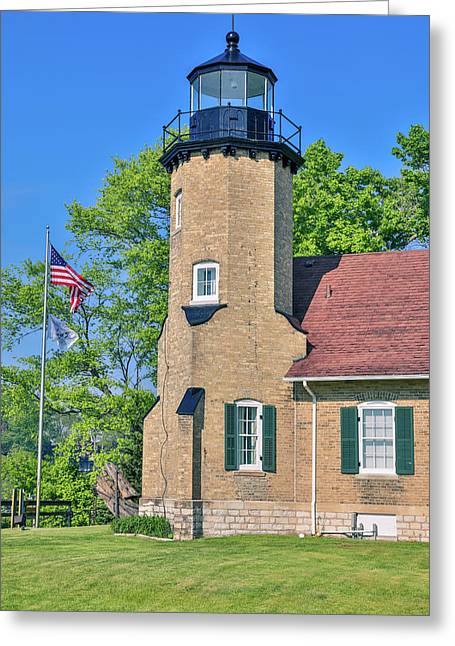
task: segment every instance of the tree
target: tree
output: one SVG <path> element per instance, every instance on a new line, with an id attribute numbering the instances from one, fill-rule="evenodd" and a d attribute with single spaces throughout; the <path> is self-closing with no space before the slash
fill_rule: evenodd
<path id="1" fill-rule="evenodd" d="M 43 496 L 51 500 L 56 499 L 71 501 L 72 525 L 89 525 L 96 511 L 102 511 L 102 515 L 113 516 L 107 513 L 107 509 L 102 501 L 98 501 L 95 488 L 98 475 L 106 463 L 112 461 L 119 462 L 120 456 L 118 449 L 113 449 L 109 451 L 96 451 L 91 434 L 86 432 L 81 432 L 77 429 L 71 432 L 65 440 L 56 448 L 53 463 L 46 463 L 43 477 Z M 80 469 L 80 458 L 86 458 L 93 462 L 93 470 L 85 472 Z M 61 519 L 57 518 L 50 524 L 59 525 Z"/>
<path id="2" fill-rule="evenodd" d="M 399 177 L 385 178 L 380 172 L 369 167 L 358 169 L 351 166 L 341 171 L 343 155 L 332 151 L 323 140 L 319 140 L 309 146 L 305 152 L 303 169 L 294 177 L 294 250 L 297 255 L 323 255 L 402 249 L 414 241 L 427 246 L 429 230 L 428 188 L 429 184 L 429 146 L 428 133 L 420 126 L 412 126 L 407 137 L 399 133 L 397 137 L 398 146 L 391 152 L 404 163 Z"/>
<path id="3" fill-rule="evenodd" d="M 142 150 L 139 155 L 128 160 L 114 159 L 114 169 L 107 174 L 95 205 L 86 208 L 76 201 L 67 206 L 69 219 L 67 228 L 73 235 L 74 262 L 86 278 L 95 285 L 95 292 L 79 309 L 74 316 L 70 316 L 68 293 L 63 288 L 50 286 L 49 311 L 78 332 L 80 339 L 67 353 L 49 349 L 46 370 L 46 440 L 50 441 L 50 421 L 52 414 L 65 421 L 66 435 L 95 438 L 99 446 L 119 449 L 119 466 L 135 487 L 140 489 L 142 441 L 142 420 L 155 398 L 151 388 L 156 380 L 157 340 L 167 309 L 169 177 L 158 161 L 162 150 L 158 146 Z M 41 325 L 44 263 L 27 261 L 18 267 L 7 267 L 3 273 L 3 323 L 5 348 L 12 349 L 22 336 Z M 40 362 L 40 357 L 31 355 L 3 368 L 3 381 L 9 405 L 3 405 L 3 415 L 9 428 L 21 418 L 36 420 Z"/>
<path id="4" fill-rule="evenodd" d="M 10 378 L 15 381 L 13 388 L 11 381 L 6 381 L 2 390 L 1 403 L 2 428 L 1 437 L 1 454 L 7 454 L 14 449 L 20 448 L 36 453 L 38 423 L 39 413 L 37 404 L 38 400 L 38 391 L 36 387 L 31 398 L 30 394 L 34 388 L 30 380 L 33 374 L 27 370 L 20 372 L 11 366 L 3 368 L 3 377 Z M 68 434 L 68 430 L 71 424 L 71 415 L 63 417 L 52 410 L 45 410 L 45 433 L 43 439 L 43 456 L 52 455 L 54 447 Z"/>
<path id="5" fill-rule="evenodd" d="M 429 199 L 430 183 L 429 172 L 430 160 L 429 133 L 420 125 L 412 125 L 407 136 L 400 132 L 397 136 L 398 146 L 393 148 L 392 152 L 402 163 L 401 176 L 397 183 L 397 189 L 392 197 L 392 202 L 396 210 L 408 218 L 412 225 L 414 239 L 426 246 L 429 244 Z"/>
<path id="6" fill-rule="evenodd" d="M 36 485 L 36 480 L 37 462 L 36 453 L 23 448 L 13 447 L 9 453 L 1 458 L 1 485 L 2 498 L 7 499 L 11 499 L 13 488 L 19 488 L 24 489 L 26 496 L 30 496 L 35 493 Z"/>

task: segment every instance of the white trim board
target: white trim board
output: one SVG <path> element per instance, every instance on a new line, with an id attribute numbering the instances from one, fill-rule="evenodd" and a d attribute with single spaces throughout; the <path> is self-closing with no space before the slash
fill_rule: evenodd
<path id="1" fill-rule="evenodd" d="M 307 377 L 284 377 L 283 380 L 291 382 L 320 382 L 343 381 L 390 380 L 425 379 L 429 379 L 429 374 L 410 374 L 408 375 L 376 375 L 348 376 L 350 375 L 342 376 Z"/>

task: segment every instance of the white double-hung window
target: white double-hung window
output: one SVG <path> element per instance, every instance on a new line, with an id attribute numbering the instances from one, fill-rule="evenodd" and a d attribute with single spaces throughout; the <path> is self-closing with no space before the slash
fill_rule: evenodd
<path id="1" fill-rule="evenodd" d="M 182 191 L 180 190 L 176 193 L 175 200 L 175 230 L 179 230 L 181 228 L 182 222 Z"/>
<path id="2" fill-rule="evenodd" d="M 359 413 L 359 472 L 387 473 L 395 473 L 395 405 L 387 402 L 364 403 L 358 407 Z"/>
<path id="3" fill-rule="evenodd" d="M 262 432 L 261 422 L 262 414 L 262 404 L 252 401 L 242 401 L 237 403 L 237 422 L 238 440 L 239 460 L 238 464 L 240 470 L 245 469 L 262 469 L 261 463 L 262 447 L 261 448 Z"/>
<path id="4" fill-rule="evenodd" d="M 219 277 L 219 267 L 218 263 L 212 262 L 204 262 L 193 265 L 193 294 L 192 303 L 197 304 L 219 303 L 218 287 Z"/>
<path id="5" fill-rule="evenodd" d="M 276 473 L 276 422 L 277 414 L 275 405 L 264 404 L 252 399 L 245 399 L 230 403 L 224 403 L 225 442 L 225 470 L 230 471 L 260 471 Z"/>

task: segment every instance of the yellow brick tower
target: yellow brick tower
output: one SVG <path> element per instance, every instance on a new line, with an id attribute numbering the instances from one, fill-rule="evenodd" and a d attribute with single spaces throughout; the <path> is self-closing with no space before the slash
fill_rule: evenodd
<path id="1" fill-rule="evenodd" d="M 166 515 L 172 523 L 176 539 L 258 530 L 257 524 L 248 522 L 259 510 L 295 500 L 295 426 L 293 422 L 292 386 L 282 379 L 293 360 L 306 355 L 306 338 L 292 314 L 292 176 L 302 162 L 300 154 L 300 128 L 274 108 L 276 76 L 271 69 L 243 55 L 238 48 L 239 35 L 230 31 L 224 53 L 197 67 L 188 75 L 191 91 L 190 112 L 180 113 L 164 130 L 164 150 L 162 161 L 171 176 L 170 277 L 168 314 L 159 342 L 158 381 L 158 401 L 145 419 L 141 513 Z M 231 509 L 245 509 L 243 527 L 233 527 L 229 520 Z"/>

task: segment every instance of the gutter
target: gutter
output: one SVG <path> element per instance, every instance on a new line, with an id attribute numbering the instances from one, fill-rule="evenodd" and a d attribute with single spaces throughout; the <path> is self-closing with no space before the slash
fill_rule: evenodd
<path id="1" fill-rule="evenodd" d="M 312 481 L 311 508 L 311 532 L 313 536 L 316 534 L 316 466 L 317 444 L 317 399 L 315 394 L 309 387 L 307 381 L 303 379 L 302 383 L 303 387 L 312 399 L 312 457 L 311 461 L 312 469 L 311 477 Z"/>
<path id="2" fill-rule="evenodd" d="M 309 381 L 314 382 L 350 381 L 381 380 L 392 380 L 415 379 L 429 379 L 429 374 L 410 374 L 404 375 L 372 375 L 354 376 L 350 375 L 344 376 L 335 376 L 295 377 L 284 377 L 283 380 L 290 382 L 303 382 L 305 383 Z"/>

